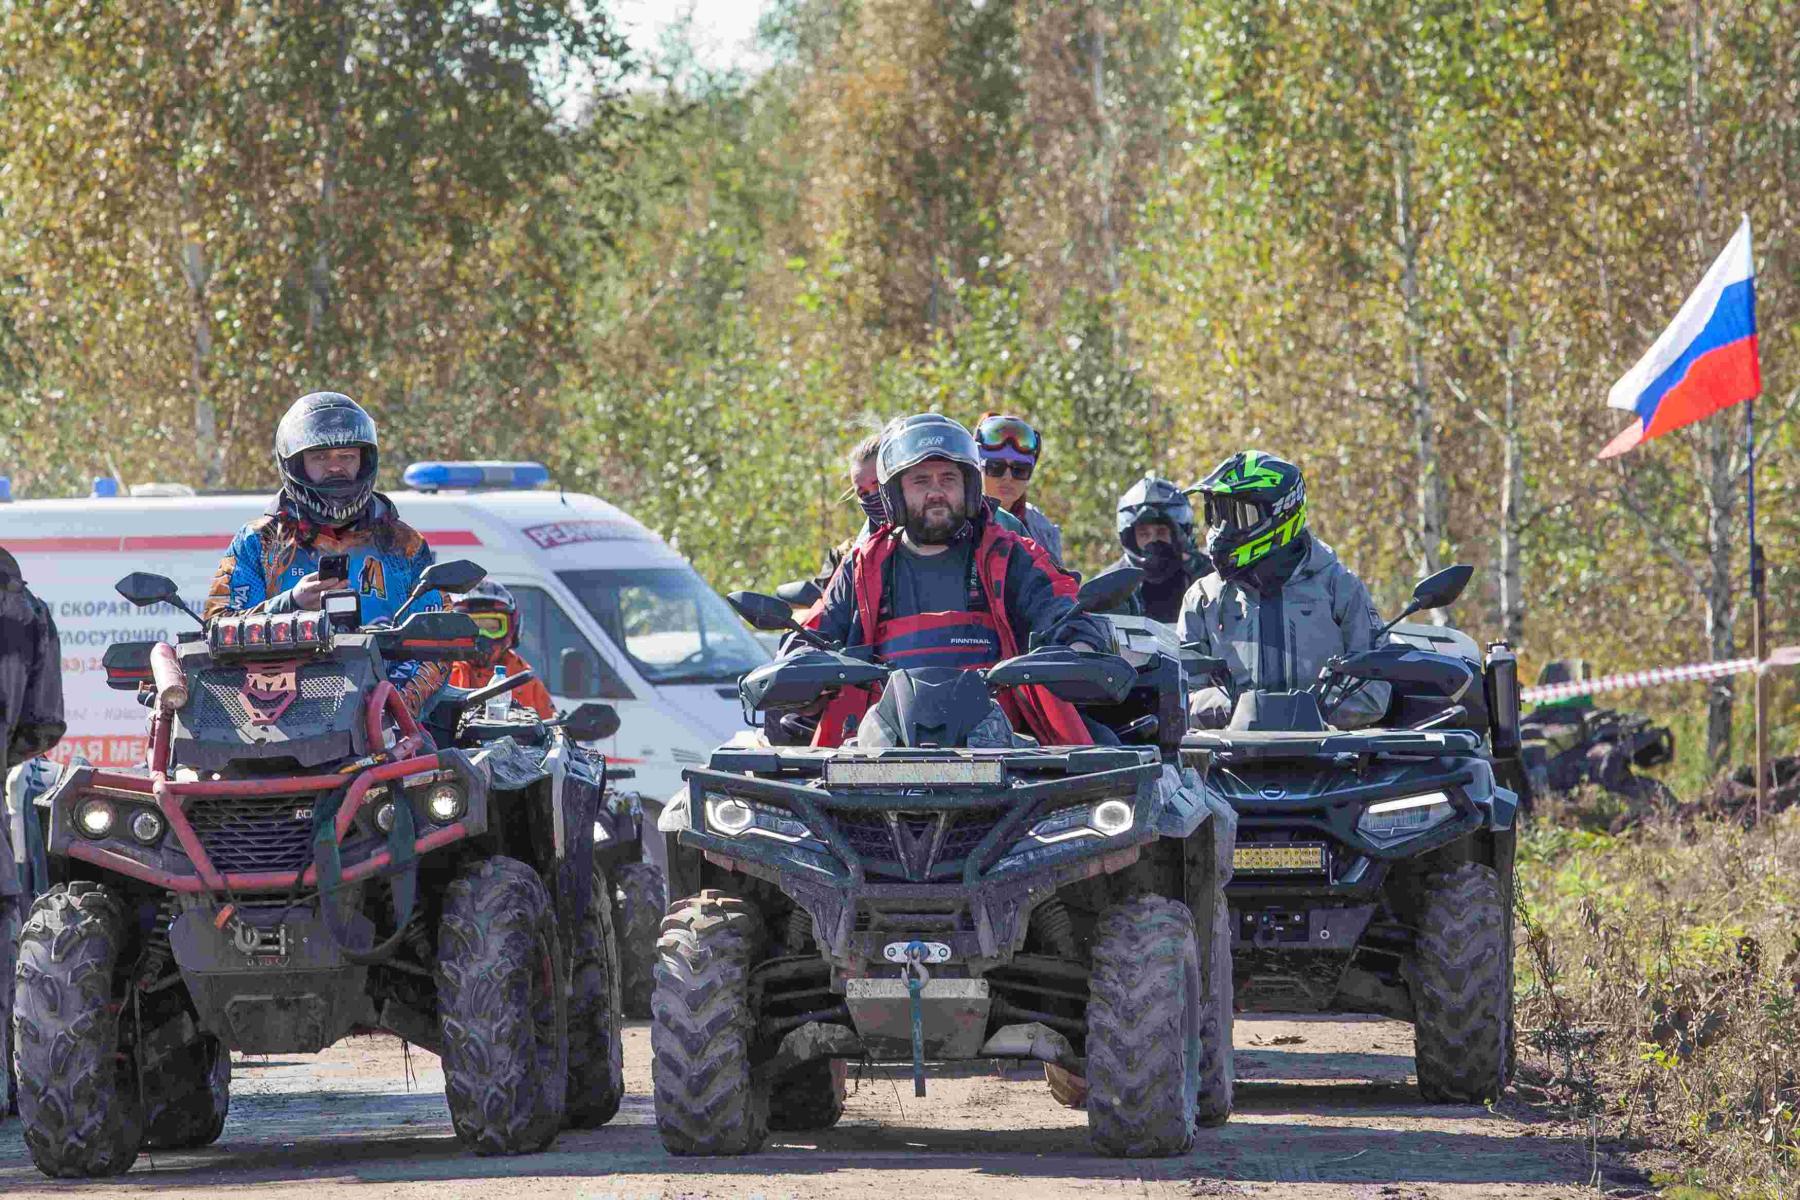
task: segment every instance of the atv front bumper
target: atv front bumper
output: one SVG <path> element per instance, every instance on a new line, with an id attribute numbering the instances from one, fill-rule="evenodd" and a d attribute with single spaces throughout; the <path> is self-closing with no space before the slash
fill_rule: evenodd
<path id="1" fill-rule="evenodd" d="M 889 750 L 878 752 L 783 750 L 720 751 L 709 768 L 688 770 L 686 794 L 665 810 L 659 826 L 714 863 L 770 881 L 810 914 L 821 946 L 838 965 L 877 964 L 891 971 L 904 947 L 917 937 L 937 944 L 942 961 L 978 965 L 1009 958 L 1023 943 L 1031 909 L 1067 883 L 1123 869 L 1138 860 L 1144 845 L 1167 833 L 1183 836 L 1208 816 L 1191 790 L 1174 797 L 1156 752 L 1129 747 L 1042 751 Z M 1177 816 L 1169 810 L 1182 802 L 1200 806 Z"/>
<path id="2" fill-rule="evenodd" d="M 490 780 L 486 768 L 458 749 L 447 749 L 346 774 L 219 780 L 173 780 L 157 772 L 104 770 L 82 764 L 66 771 L 50 794 L 49 854 L 88 863 L 174 893 L 232 895 L 294 891 L 318 886 L 311 842 L 314 808 L 334 791 L 345 789 L 335 820 L 345 883 L 354 883 L 390 865 L 386 836 L 375 824 L 375 812 L 387 800 L 412 805 L 418 834 L 413 845 L 420 856 L 487 831 Z M 464 812 L 453 820 L 434 823 L 423 793 L 447 784 L 461 791 Z M 97 815 L 84 825 L 81 814 L 106 813 L 104 830 Z"/>

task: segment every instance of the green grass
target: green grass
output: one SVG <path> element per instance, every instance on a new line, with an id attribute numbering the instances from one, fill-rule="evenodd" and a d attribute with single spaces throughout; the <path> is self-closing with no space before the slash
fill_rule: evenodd
<path id="1" fill-rule="evenodd" d="M 1521 938 L 1517 968 L 1522 1053 L 1549 1075 L 1548 1090 L 1575 1113 L 1599 1115 L 1622 1136 L 1647 1136 L 1680 1152 L 1687 1166 L 1664 1194 L 1670 1197 L 1790 1198 L 1800 1193 L 1800 811 L 1789 811 L 1754 832 L 1728 822 L 1663 816 L 1616 835 L 1583 826 L 1595 816 L 1592 805 L 1549 805 L 1520 837 Z"/>

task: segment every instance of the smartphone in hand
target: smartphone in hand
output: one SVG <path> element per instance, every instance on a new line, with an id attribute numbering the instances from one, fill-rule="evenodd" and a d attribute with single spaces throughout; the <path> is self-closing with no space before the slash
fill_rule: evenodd
<path id="1" fill-rule="evenodd" d="M 330 580 L 348 581 L 348 554 L 330 554 L 321 557 L 317 574 L 321 581 Z"/>

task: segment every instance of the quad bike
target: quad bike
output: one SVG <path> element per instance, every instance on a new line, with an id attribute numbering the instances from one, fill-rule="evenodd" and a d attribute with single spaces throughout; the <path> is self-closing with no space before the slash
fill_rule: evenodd
<path id="1" fill-rule="evenodd" d="M 1511 1076 L 1513 1036 L 1512 1005 L 1514 818 L 1524 786 L 1519 759 L 1519 698 L 1514 657 L 1502 642 L 1483 654 L 1469 637 L 1448 627 L 1398 624 L 1406 615 L 1452 603 L 1472 572 L 1457 565 L 1421 582 L 1403 616 L 1383 630 L 1388 643 L 1330 661 L 1314 688 L 1295 692 L 1249 691 L 1239 695 L 1227 729 L 1189 732 L 1182 744 L 1182 761 L 1200 774 L 1206 793 L 1232 805 L 1239 817 L 1230 899 L 1234 979 L 1240 1011 L 1374 1012 L 1414 1023 L 1417 1079 L 1423 1096 L 1432 1102 L 1479 1103 L 1496 1099 Z M 1341 732 L 1326 723 L 1346 696 L 1378 680 L 1392 687 L 1387 713 L 1375 727 Z M 1199 673 L 1224 674 L 1221 659 L 1193 663 Z"/>
<path id="2" fill-rule="evenodd" d="M 1044 646 L 982 670 L 892 669 L 802 631 L 812 647 L 749 672 L 739 686 L 747 717 L 762 713 L 765 731 L 720 748 L 661 815 L 672 900 L 662 926 L 653 1010 L 655 1116 L 665 1146 L 676 1155 L 744 1154 L 760 1149 L 768 1131 L 829 1128 L 843 1112 L 842 1060 L 910 1063 L 917 1095 L 925 1094 L 926 1063 L 989 1058 L 1037 1059 L 1087 1079 L 1090 1136 L 1102 1154 L 1175 1155 L 1191 1147 L 1196 1125 L 1225 1121 L 1231 1105 L 1229 957 L 1222 884 L 1229 870 L 1233 822 L 1228 806 L 1203 797 L 1196 777 L 1173 764 L 1182 729 L 1181 664 L 1167 657 L 1138 668 L 1117 655 Z M 1147 709 L 1120 723 L 1136 744 L 1043 746 L 1013 733 L 992 692 L 1025 683 L 1120 717 L 1136 704 Z M 803 712 L 842 687 L 881 687 L 851 746 L 812 748 Z M 738 592 L 728 598 L 753 627 L 797 631 L 789 605 L 779 598 Z M 1092 579 L 1077 605 L 1092 612 L 1137 578 Z"/>
<path id="3" fill-rule="evenodd" d="M 142 1148 L 198 1147 L 217 1139 L 227 1115 L 232 1053 L 318 1052 L 352 1033 L 384 1029 L 441 1055 L 454 1131 L 479 1154 L 541 1150 L 566 1125 L 600 1125 L 615 1113 L 622 1093 L 610 907 L 591 881 L 591 830 L 605 770 L 575 744 L 617 726 L 613 710 L 585 705 L 560 724 L 476 718 L 490 697 L 527 680 L 527 673 L 474 694 L 447 687 L 417 720 L 388 680 L 388 662 L 474 659 L 477 631 L 463 613 L 419 612 L 396 627 L 362 627 L 356 592 L 327 593 L 320 612 L 230 615 L 168 642 L 114 644 L 102 659 L 111 687 L 135 692 L 151 711 L 148 767 L 121 771 L 72 762 L 43 797 L 51 884 L 25 920 L 15 990 L 20 1111 L 28 1151 L 47 1176 L 113 1175 L 128 1170 Z M 484 573 L 471 562 L 430 566 L 399 615 L 432 589 L 467 591 Z M 138 573 L 121 580 L 118 591 L 139 606 L 166 602 L 192 615 L 167 578 Z"/>
<path id="4" fill-rule="evenodd" d="M 1673 792 L 1657 778 L 1636 773 L 1674 761 L 1674 734 L 1668 726 L 1654 724 L 1648 716 L 1594 707 L 1591 695 L 1537 705 L 1522 720 L 1522 757 L 1534 792 L 1541 794 L 1566 792 L 1591 783 L 1630 801 L 1666 809 L 1674 806 Z M 1592 678 L 1586 662 L 1556 660 L 1546 664 L 1537 681 L 1541 686 Z"/>

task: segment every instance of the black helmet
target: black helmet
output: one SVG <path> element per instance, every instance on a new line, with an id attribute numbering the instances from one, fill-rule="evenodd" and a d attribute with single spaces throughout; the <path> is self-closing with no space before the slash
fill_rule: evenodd
<path id="1" fill-rule="evenodd" d="M 1294 542 L 1306 529 L 1306 506 L 1303 474 L 1295 464 L 1258 451 L 1247 451 L 1230 456 L 1196 487 L 1203 497 L 1205 518 L 1209 531 L 1205 549 L 1216 570 L 1225 575 L 1242 572 L 1275 551 Z"/>
<path id="2" fill-rule="evenodd" d="M 938 414 L 929 413 L 895 419 L 883 432 L 877 455 L 877 479 L 880 484 L 890 523 L 900 527 L 905 525 L 905 509 L 900 477 L 906 469 L 934 458 L 944 459 L 961 466 L 965 480 L 965 511 L 972 516 L 980 511 L 983 500 L 980 457 L 975 440 L 966 428 L 953 419 Z"/>
<path id="3" fill-rule="evenodd" d="M 275 434 L 274 455 L 283 480 L 283 489 L 303 514 L 316 522 L 340 525 L 360 513 L 373 493 L 378 465 L 377 429 L 372 419 L 352 398 L 337 392 L 315 392 L 299 398 L 280 421 Z M 301 457 L 305 450 L 357 446 L 363 451 L 360 470 L 354 479 L 315 483 L 307 477 Z"/>
<path id="4" fill-rule="evenodd" d="M 1130 565 L 1141 567 L 1146 565 L 1136 541 L 1135 529 L 1138 524 L 1160 521 L 1170 525 L 1177 537 L 1177 553 L 1183 557 L 1193 552 L 1193 509 L 1185 494 L 1170 482 L 1147 473 L 1119 499 L 1116 515 L 1116 531 Z"/>

